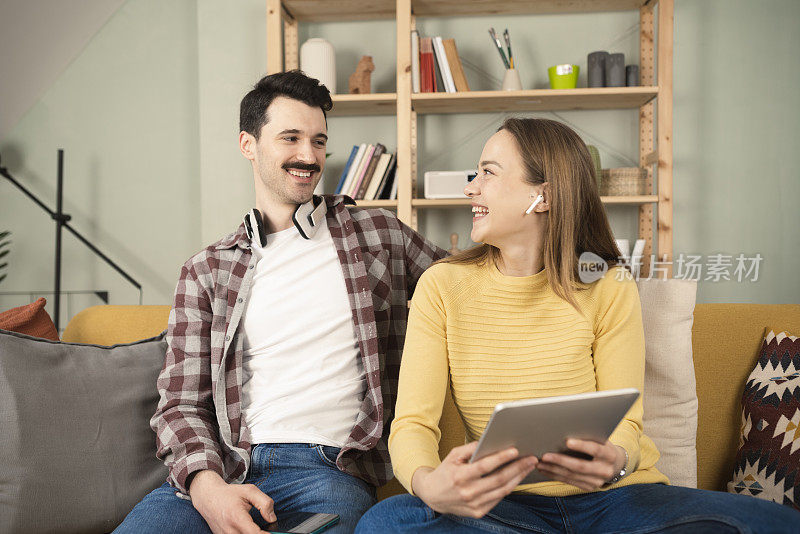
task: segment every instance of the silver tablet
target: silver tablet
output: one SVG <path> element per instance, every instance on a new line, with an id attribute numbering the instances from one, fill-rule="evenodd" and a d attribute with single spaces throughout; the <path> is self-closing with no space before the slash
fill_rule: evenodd
<path id="1" fill-rule="evenodd" d="M 509 447 L 516 447 L 521 457 L 533 455 L 539 458 L 546 452 L 557 452 L 589 459 L 587 455 L 566 449 L 567 438 L 574 438 L 604 443 L 612 433 L 639 396 L 638 389 L 624 389 L 592 392 L 581 394 L 522 400 L 498 404 L 495 409 L 479 441 L 478 446 L 470 461 L 474 461 Z M 521 483 L 526 484 L 550 480 L 537 470 L 533 470 Z"/>

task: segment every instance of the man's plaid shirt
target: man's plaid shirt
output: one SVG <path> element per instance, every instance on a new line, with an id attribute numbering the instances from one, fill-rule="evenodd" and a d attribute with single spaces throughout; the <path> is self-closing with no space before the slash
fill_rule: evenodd
<path id="1" fill-rule="evenodd" d="M 251 442 L 248 429 L 242 415 L 243 339 L 238 328 L 250 290 L 256 262 L 243 224 L 237 231 L 193 256 L 182 268 L 169 320 L 165 362 L 157 383 L 161 400 L 150 424 L 157 434 L 158 456 L 168 465 L 170 483 L 184 493 L 188 493 L 187 478 L 196 471 L 213 469 L 228 482 L 243 482 L 249 468 Z M 353 322 L 368 386 L 352 431 L 337 460 L 338 469 L 380 486 L 392 477 L 387 439 L 396 401 L 398 375 L 407 321 L 407 303 L 421 274 L 434 261 L 447 255 L 445 251 L 431 244 L 386 210 L 346 208 L 346 196 L 326 196 L 328 225 L 339 257 L 352 310 Z M 311 295 L 297 295 L 311 301 Z M 289 316 L 286 321 L 303 319 Z"/>

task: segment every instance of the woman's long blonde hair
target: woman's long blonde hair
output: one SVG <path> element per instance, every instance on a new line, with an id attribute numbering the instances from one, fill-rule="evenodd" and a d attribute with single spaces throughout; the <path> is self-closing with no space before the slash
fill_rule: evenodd
<path id="1" fill-rule="evenodd" d="M 507 118 L 498 131 L 507 130 L 516 140 L 528 183 L 535 185 L 549 182 L 549 208 L 544 245 L 544 263 L 549 283 L 556 295 L 578 308 L 572 293 L 580 287 L 578 275 L 578 257 L 585 252 L 592 252 L 607 262 L 610 266 L 616 264 L 620 254 L 599 196 L 594 164 L 585 144 L 575 132 L 564 124 L 552 120 L 527 118 Z M 483 263 L 489 259 L 496 260 L 500 252 L 493 246 L 483 244 L 439 261 L 445 263 Z"/>

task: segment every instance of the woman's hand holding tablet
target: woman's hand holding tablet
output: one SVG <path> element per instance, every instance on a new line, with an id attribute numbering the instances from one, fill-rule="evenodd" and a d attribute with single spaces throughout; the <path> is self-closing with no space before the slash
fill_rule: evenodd
<path id="1" fill-rule="evenodd" d="M 454 448 L 437 468 L 421 467 L 414 472 L 412 479 L 412 488 L 415 494 L 436 512 L 476 518 L 481 518 L 506 496 L 513 491 L 528 474 L 536 468 L 539 460 L 532 456 L 519 458 L 519 452 L 513 447 L 496 452 L 470 463 L 470 460 L 479 445 L 476 441 L 468 444 Z"/>
<path id="2" fill-rule="evenodd" d="M 591 456 L 591 461 L 563 454 L 549 452 L 543 455 L 537 469 L 544 475 L 552 479 L 573 485 L 587 491 L 593 491 L 604 485 L 624 468 L 627 460 L 627 455 L 622 447 L 613 444 L 608 441 L 602 444 L 592 441 L 581 440 L 572 438 L 566 441 L 567 448 L 571 450 Z"/>

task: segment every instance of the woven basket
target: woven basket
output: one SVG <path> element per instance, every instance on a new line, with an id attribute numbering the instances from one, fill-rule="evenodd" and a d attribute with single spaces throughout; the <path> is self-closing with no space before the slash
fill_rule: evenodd
<path id="1" fill-rule="evenodd" d="M 631 168 L 622 168 L 602 169 L 600 178 L 599 191 L 601 196 L 624 196 L 645 195 L 650 193 L 647 190 L 647 170 L 636 167 Z"/>

